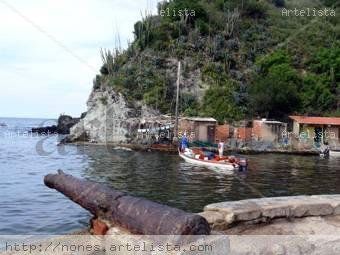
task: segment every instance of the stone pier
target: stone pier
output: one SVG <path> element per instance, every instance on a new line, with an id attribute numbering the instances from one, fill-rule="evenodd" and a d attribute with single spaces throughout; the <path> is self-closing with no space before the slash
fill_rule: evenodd
<path id="1" fill-rule="evenodd" d="M 300 234 L 312 233 L 321 234 L 334 234 L 335 231 L 340 234 L 340 195 L 314 195 L 310 196 L 302 196 L 280 197 L 240 200 L 242 201 L 223 202 L 212 204 L 205 206 L 204 210 L 200 215 L 206 218 L 214 231 L 229 234 Z"/>
<path id="2" fill-rule="evenodd" d="M 269 198 L 251 199 L 231 202 L 224 202 L 212 204 L 205 206 L 204 210 L 200 215 L 206 218 L 212 229 L 212 234 L 223 235 L 228 236 L 229 240 L 230 248 L 229 254 L 237 255 L 262 254 L 279 255 L 292 254 L 296 255 L 301 254 L 340 254 L 340 195 L 314 195 L 310 196 L 275 197 Z"/>

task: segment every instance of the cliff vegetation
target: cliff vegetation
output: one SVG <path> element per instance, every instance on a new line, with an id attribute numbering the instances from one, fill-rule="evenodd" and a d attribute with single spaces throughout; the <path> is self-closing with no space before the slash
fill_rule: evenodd
<path id="1" fill-rule="evenodd" d="M 141 102 L 163 113 L 173 113 L 175 105 L 175 85 L 178 59 L 182 61 L 183 66 L 180 99 L 180 111 L 182 115 L 215 117 L 220 122 L 252 117 L 264 117 L 282 119 L 293 113 L 315 115 L 340 115 L 340 68 L 339 13 L 334 16 L 282 16 L 282 9 L 304 9 L 309 8 L 317 10 L 328 8 L 338 11 L 339 1 L 325 0 L 305 0 L 301 1 L 283 0 L 172 0 L 158 3 L 158 15 L 145 14 L 134 26 L 134 40 L 127 49 L 102 50 L 103 65 L 94 80 L 94 90 L 112 88 L 116 91 L 122 93 L 128 102 Z M 186 10 L 194 11 L 195 15 L 179 15 L 178 10 Z"/>

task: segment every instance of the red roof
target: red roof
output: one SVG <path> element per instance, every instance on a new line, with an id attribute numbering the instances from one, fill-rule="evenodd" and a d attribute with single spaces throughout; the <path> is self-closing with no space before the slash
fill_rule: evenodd
<path id="1" fill-rule="evenodd" d="M 317 117 L 299 116 L 290 116 L 290 118 L 297 122 L 301 124 L 310 124 L 327 125 L 340 125 L 340 117 Z"/>

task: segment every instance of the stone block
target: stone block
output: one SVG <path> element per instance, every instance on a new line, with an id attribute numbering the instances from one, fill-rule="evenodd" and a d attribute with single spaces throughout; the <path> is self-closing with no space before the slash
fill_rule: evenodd
<path id="1" fill-rule="evenodd" d="M 340 195 L 314 195 L 310 198 L 314 200 L 312 201 L 317 201 L 325 203 L 329 203 L 333 208 L 333 214 L 336 215 L 340 215 Z"/>
<path id="2" fill-rule="evenodd" d="M 262 215 L 263 217 L 267 217 L 271 219 L 285 217 L 290 217 L 291 215 L 291 210 L 290 206 L 286 205 L 275 205 L 275 204 L 273 205 L 261 206 Z"/>
<path id="3" fill-rule="evenodd" d="M 228 202 L 213 204 L 209 205 L 205 207 L 205 211 L 217 211 L 229 215 L 233 214 L 233 221 L 246 221 L 253 220 L 257 218 L 261 217 L 261 210 L 259 206 L 254 202 L 247 200 L 244 200 L 240 201 Z"/>
<path id="4" fill-rule="evenodd" d="M 223 222 L 225 221 L 225 217 L 223 213 L 215 211 L 206 211 L 199 213 L 199 215 L 205 218 L 209 224 L 215 224 L 213 223 Z"/>
<path id="5" fill-rule="evenodd" d="M 334 210 L 333 211 L 333 207 L 330 204 L 326 203 L 296 203 L 296 204 L 292 206 L 292 217 L 296 217 L 315 216 L 321 216 L 332 215 Z"/>
<path id="6" fill-rule="evenodd" d="M 261 217 L 261 210 L 259 206 L 256 203 L 248 201 L 246 201 L 239 203 L 235 203 L 228 209 L 226 209 L 227 212 L 232 213 L 233 213 L 234 217 L 234 221 L 247 221 L 256 219 L 260 217 Z"/>
<path id="7" fill-rule="evenodd" d="M 333 215 L 340 215 L 340 205 L 336 205 L 338 206 L 334 206 L 333 209 Z"/>

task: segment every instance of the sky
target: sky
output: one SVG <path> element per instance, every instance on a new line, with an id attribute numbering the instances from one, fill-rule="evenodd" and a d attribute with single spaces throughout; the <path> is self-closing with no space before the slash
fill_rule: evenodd
<path id="1" fill-rule="evenodd" d="M 156 13 L 157 0 L 18 0 L 0 0 L 0 117 L 56 118 L 61 114 L 68 114 L 76 117 L 86 110 L 86 102 L 93 86 L 92 80 L 99 71 L 101 65 L 100 48 L 113 49 L 117 44 L 117 37 L 119 36 L 122 47 L 126 48 L 128 40 L 133 41 L 133 24 L 141 18 L 145 11 Z"/>

